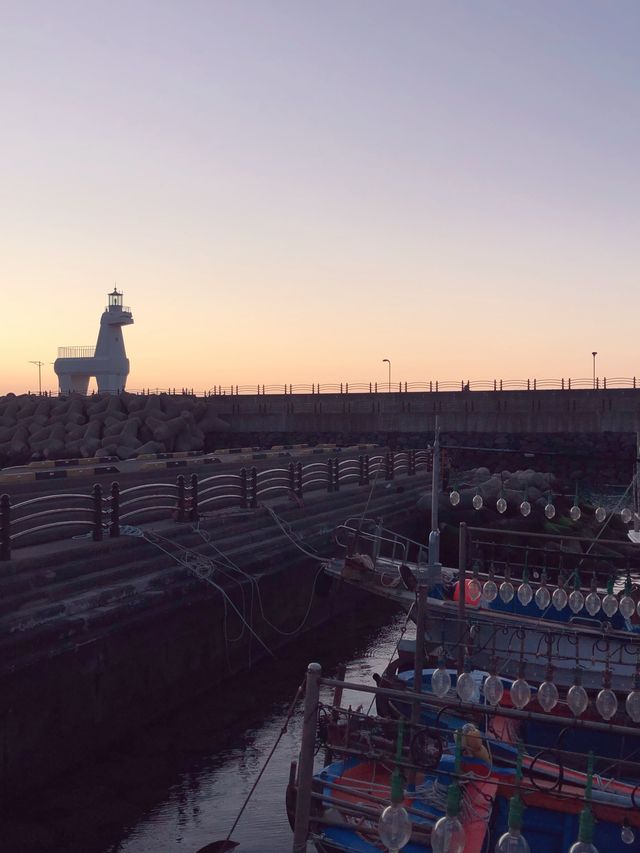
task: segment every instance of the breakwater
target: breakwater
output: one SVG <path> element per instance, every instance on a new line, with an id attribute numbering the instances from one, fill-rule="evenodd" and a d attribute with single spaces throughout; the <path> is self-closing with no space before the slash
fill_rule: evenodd
<path id="1" fill-rule="evenodd" d="M 34 459 L 113 457 L 124 459 L 147 453 L 210 450 L 235 444 L 247 444 L 248 436 L 261 437 L 260 446 L 297 437 L 302 442 L 321 435 L 337 441 L 342 436 L 355 437 L 355 444 L 376 436 L 432 435 L 437 417 L 443 432 L 455 434 L 541 435 L 634 434 L 640 430 L 640 388 L 613 388 L 510 391 L 497 389 L 486 391 L 423 391 L 354 393 L 221 395 L 199 398 L 189 395 L 143 395 L 127 394 L 86 397 L 75 395 L 68 397 L 8 396 L 0 399 L 0 466 L 22 464 Z"/>

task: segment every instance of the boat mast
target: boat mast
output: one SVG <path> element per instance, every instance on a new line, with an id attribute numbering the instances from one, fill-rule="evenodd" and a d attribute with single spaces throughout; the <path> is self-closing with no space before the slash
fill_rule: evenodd
<path id="1" fill-rule="evenodd" d="M 424 667 L 424 641 L 427 618 L 427 603 L 429 583 L 436 583 L 440 580 L 441 568 L 439 560 L 439 537 L 438 513 L 440 470 L 440 444 L 438 419 L 436 418 L 432 465 L 431 520 L 431 529 L 428 541 L 428 563 L 426 567 L 418 564 L 416 572 L 418 582 L 417 589 L 416 637 L 414 659 L 414 692 L 422 693 L 422 671 Z M 417 724 L 420 719 L 420 703 L 414 703 L 412 710 L 412 723 Z"/>

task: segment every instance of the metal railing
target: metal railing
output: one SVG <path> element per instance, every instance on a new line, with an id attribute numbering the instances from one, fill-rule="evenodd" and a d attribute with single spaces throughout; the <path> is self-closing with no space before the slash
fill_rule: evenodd
<path id="1" fill-rule="evenodd" d="M 92 358 L 95 354 L 95 346 L 73 346 L 69 347 L 58 347 L 58 358 Z"/>
<path id="2" fill-rule="evenodd" d="M 517 379 L 476 379 L 380 382 L 352 382 L 299 384 L 287 383 L 275 384 L 215 385 L 205 390 L 195 390 L 191 388 L 153 388 L 131 389 L 129 393 L 145 395 L 155 394 L 186 395 L 201 397 L 250 395 L 254 396 L 312 394 L 397 393 L 433 393 L 479 391 L 591 390 L 601 390 L 625 388 L 632 389 L 639 387 L 637 377 L 623 377 L 556 378 L 548 379 L 529 378 Z"/>
<path id="3" fill-rule="evenodd" d="M 98 483 L 88 493 L 49 494 L 12 504 L 8 493 L 0 496 L 0 560 L 9 560 L 15 546 L 65 538 L 70 535 L 88 533 L 95 542 L 106 536 L 119 537 L 122 524 L 131 525 L 154 520 L 170 519 L 179 522 L 196 521 L 212 509 L 232 507 L 247 509 L 257 508 L 261 500 L 285 495 L 301 505 L 305 494 L 311 491 L 339 492 L 344 485 L 368 486 L 376 482 L 393 480 L 396 475 L 415 476 L 419 469 L 431 470 L 431 453 L 427 450 L 410 450 L 396 453 L 388 452 L 376 456 L 338 457 L 306 464 L 290 462 L 286 467 L 258 471 L 256 467 L 242 468 L 236 473 L 226 473 L 199 478 L 194 472 L 187 482 L 181 474 L 174 483 L 148 483 L 121 489 L 118 482 L 113 482 L 106 496 Z"/>
<path id="4" fill-rule="evenodd" d="M 334 394 L 382 394 L 433 393 L 523 391 L 559 390 L 564 391 L 587 390 L 640 389 L 640 379 L 634 377 L 605 377 L 540 379 L 536 378 L 516 379 L 475 379 L 418 381 L 382 382 L 353 382 L 296 384 L 290 383 L 237 385 L 215 385 L 205 390 L 188 387 L 157 387 L 127 388 L 126 393 L 142 396 L 160 395 L 187 396 L 202 398 L 222 396 L 280 396 Z M 63 347 L 58 349 L 58 358 L 91 357 L 95 354 L 95 347 Z M 60 395 L 59 391 L 46 391 L 42 393 L 49 396 Z"/>

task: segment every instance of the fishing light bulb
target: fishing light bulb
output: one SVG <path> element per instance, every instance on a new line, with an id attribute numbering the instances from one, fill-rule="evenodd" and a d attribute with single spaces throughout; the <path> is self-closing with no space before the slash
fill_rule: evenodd
<path id="1" fill-rule="evenodd" d="M 483 688 L 484 696 L 486 701 L 489 705 L 496 706 L 500 703 L 504 692 L 504 686 L 501 678 L 495 674 L 492 674 L 485 680 Z"/>
<path id="2" fill-rule="evenodd" d="M 614 717 L 617 711 L 618 705 L 618 701 L 616 695 L 610 688 L 606 687 L 599 691 L 596 700 L 596 707 L 601 716 L 607 721 Z"/>
<path id="3" fill-rule="evenodd" d="M 620 514 L 623 523 L 628 524 L 632 519 L 632 511 L 628 508 L 623 508 Z"/>
<path id="4" fill-rule="evenodd" d="M 568 853 L 599 853 L 598 849 L 590 842 L 578 841 L 570 846 Z"/>
<path id="5" fill-rule="evenodd" d="M 531 512 L 531 503 L 527 500 L 523 500 L 520 505 L 520 511 L 523 517 L 529 516 Z"/>
<path id="6" fill-rule="evenodd" d="M 472 500 L 472 505 L 475 510 L 481 510 L 483 507 L 483 499 L 482 495 L 477 491 Z"/>
<path id="7" fill-rule="evenodd" d="M 484 600 L 490 603 L 494 601 L 497 597 L 498 593 L 498 589 L 496 584 L 494 580 L 490 579 L 484 583 L 482 590 L 482 596 Z"/>
<path id="8" fill-rule="evenodd" d="M 459 492 L 455 489 L 450 492 L 449 499 L 452 506 L 457 506 L 460 502 L 461 497 Z"/>
<path id="9" fill-rule="evenodd" d="M 546 610 L 551 602 L 551 595 L 547 586 L 546 581 L 543 581 L 536 591 L 535 596 L 535 603 L 540 610 Z"/>
<path id="10" fill-rule="evenodd" d="M 511 602 L 514 597 L 515 591 L 513 585 L 509 580 L 505 580 L 500 586 L 499 590 L 500 598 L 505 604 Z"/>
<path id="11" fill-rule="evenodd" d="M 583 608 L 584 604 L 584 596 L 579 589 L 574 589 L 570 594 L 568 599 L 570 608 L 575 615 Z"/>
<path id="12" fill-rule="evenodd" d="M 618 600 L 616 596 L 610 591 L 602 600 L 602 609 L 606 616 L 610 618 L 617 612 L 618 608 Z"/>
<path id="13" fill-rule="evenodd" d="M 567 694 L 567 703 L 574 716 L 578 717 L 582 715 L 588 706 L 588 697 L 586 692 L 580 683 L 575 683 L 569 690 Z"/>
<path id="14" fill-rule="evenodd" d="M 635 834 L 633 830 L 626 820 L 625 821 L 621 830 L 621 840 L 623 844 L 629 845 L 633 844 L 635 840 Z"/>
<path id="15" fill-rule="evenodd" d="M 496 502 L 496 509 L 500 514 L 504 514 L 507 508 L 507 503 L 506 499 L 501 495 Z"/>
<path id="16" fill-rule="evenodd" d="M 601 600 L 599 596 L 596 591 L 592 590 L 586 597 L 585 602 L 585 606 L 590 616 L 595 616 L 601 608 Z"/>
<path id="17" fill-rule="evenodd" d="M 628 595 L 624 595 L 620 600 L 619 605 L 619 609 L 621 614 L 625 619 L 629 619 L 636 611 L 636 605 L 633 599 Z"/>
<path id="18" fill-rule="evenodd" d="M 554 607 L 557 611 L 563 610 L 567 603 L 567 593 L 563 587 L 559 586 L 554 591 L 552 597 L 552 603 Z"/>
<path id="19" fill-rule="evenodd" d="M 550 712 L 557 704 L 559 700 L 559 695 L 557 687 L 551 680 L 547 679 L 539 687 L 537 693 L 537 701 L 541 708 L 546 712 Z"/>
<path id="20" fill-rule="evenodd" d="M 399 804 L 393 803 L 385 808 L 380 817 L 378 824 L 378 832 L 380 839 L 390 853 L 396 853 L 408 843 L 410 839 L 412 830 L 412 824 L 406 809 Z"/>
<path id="21" fill-rule="evenodd" d="M 551 520 L 555 517 L 556 513 L 556 509 L 552 502 L 548 502 L 544 508 L 544 513 L 547 519 Z"/>
<path id="22" fill-rule="evenodd" d="M 510 690 L 510 694 L 513 704 L 517 709 L 521 710 L 530 702 L 531 696 L 531 689 L 528 683 L 523 677 L 520 677 L 512 683 Z"/>
<path id="23" fill-rule="evenodd" d="M 597 522 L 600 523 L 604 522 L 606 518 L 606 510 L 602 507 L 597 507 L 595 511 L 595 517 Z"/>
<path id="24" fill-rule="evenodd" d="M 533 591 L 531 585 L 526 581 L 518 586 L 517 595 L 518 599 L 523 606 L 527 606 L 531 602 L 533 598 Z"/>
<path id="25" fill-rule="evenodd" d="M 580 520 L 581 516 L 581 511 L 580 507 L 575 503 L 571 508 L 569 512 L 570 517 L 572 521 L 576 522 Z"/>
<path id="26" fill-rule="evenodd" d="M 438 663 L 438 668 L 433 671 L 431 678 L 431 687 L 432 691 L 437 697 L 442 698 L 450 691 L 451 685 L 451 676 L 448 670 L 445 668 L 443 658 Z"/>
<path id="27" fill-rule="evenodd" d="M 457 816 L 449 815 L 445 815 L 436 822 L 432 830 L 430 840 L 432 853 L 463 853 L 465 846 L 465 832 L 462 824 Z"/>
<path id="28" fill-rule="evenodd" d="M 472 603 L 477 603 L 480 598 L 482 594 L 483 587 L 480 581 L 477 577 L 473 577 L 468 583 L 467 590 Z"/>
<path id="29" fill-rule="evenodd" d="M 499 838 L 495 848 L 495 853 L 530 853 L 530 847 L 526 839 L 521 833 L 520 829 L 511 828 Z"/>
<path id="30" fill-rule="evenodd" d="M 640 682 L 637 678 L 634 688 L 627 696 L 625 703 L 625 709 L 627 714 L 633 722 L 637 723 L 640 722 Z"/>
<path id="31" fill-rule="evenodd" d="M 470 672 L 465 670 L 457 679 L 456 690 L 458 696 L 463 702 L 474 701 L 477 690 L 477 686 Z"/>

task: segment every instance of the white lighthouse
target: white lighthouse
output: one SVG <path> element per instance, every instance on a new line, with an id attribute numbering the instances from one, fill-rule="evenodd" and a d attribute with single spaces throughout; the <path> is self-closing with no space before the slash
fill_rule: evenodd
<path id="1" fill-rule="evenodd" d="M 86 395 L 90 377 L 95 376 L 99 393 L 118 393 L 124 390 L 129 372 L 129 361 L 126 355 L 122 327 L 134 323 L 130 309 L 123 305 L 123 294 L 115 288 L 108 296 L 108 304 L 101 317 L 96 347 L 60 347 L 53 367 L 59 379 L 60 393 L 65 394 L 74 392 Z"/>

